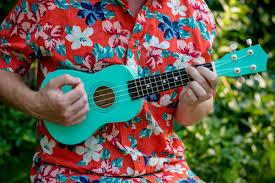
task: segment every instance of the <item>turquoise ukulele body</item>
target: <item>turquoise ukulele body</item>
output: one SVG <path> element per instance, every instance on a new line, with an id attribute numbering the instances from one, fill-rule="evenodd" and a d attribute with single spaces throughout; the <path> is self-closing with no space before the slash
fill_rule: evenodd
<path id="1" fill-rule="evenodd" d="M 71 70 L 58 70 L 54 72 L 49 73 L 41 85 L 41 89 L 52 79 L 61 76 L 65 74 L 69 74 L 74 77 L 77 77 L 81 79 L 85 87 L 85 89 L 89 99 L 89 104 L 90 110 L 87 114 L 86 120 L 85 120 L 79 124 L 71 126 L 64 126 L 54 123 L 47 121 L 44 122 L 46 127 L 51 135 L 58 141 L 64 144 L 76 144 L 81 142 L 85 140 L 93 134 L 100 127 L 107 123 L 122 122 L 129 120 L 138 114 L 143 104 L 143 99 L 132 100 L 129 94 L 128 90 L 127 81 L 136 79 L 137 77 L 134 73 L 125 66 L 121 65 L 113 65 L 115 66 L 108 67 L 100 71 L 95 74 L 87 73 L 79 71 Z M 101 107 L 94 99 L 96 92 L 100 88 L 109 92 L 112 91 L 112 100 L 110 105 Z M 68 86 L 64 86 L 63 89 L 64 92 L 68 92 L 72 88 Z"/>

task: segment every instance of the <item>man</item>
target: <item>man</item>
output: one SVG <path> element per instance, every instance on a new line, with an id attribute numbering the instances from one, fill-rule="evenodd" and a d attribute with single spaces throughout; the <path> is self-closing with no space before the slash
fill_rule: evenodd
<path id="1" fill-rule="evenodd" d="M 63 1 L 37 0 L 20 0 L 2 24 L 0 35 L 1 40 L 0 51 L 2 56 L 0 62 L 0 92 L 1 100 L 7 104 L 17 108 L 39 120 L 38 130 L 40 145 L 35 155 L 31 175 L 32 182 L 182 182 L 202 182 L 199 178 L 192 172 L 185 161 L 183 144 L 173 131 L 173 121 L 185 126 L 194 124 L 199 121 L 211 111 L 213 104 L 213 95 L 217 82 L 217 78 L 215 73 L 204 67 L 195 68 L 191 66 L 211 61 L 210 51 L 215 34 L 215 24 L 212 14 L 203 0 L 155 0 L 151 1 L 119 0 Z M 187 73 L 195 80 L 190 82 L 187 87 L 174 89 L 147 97 L 140 113 L 129 122 L 111 123 L 101 128 L 84 142 L 73 146 L 64 145 L 56 141 L 48 132 L 43 124 L 43 120 L 47 120 L 63 125 L 72 125 L 77 124 L 84 120 L 89 108 L 87 95 L 80 79 L 67 75 L 51 80 L 44 89 L 37 91 L 30 90 L 23 82 L 19 76 L 24 74 L 35 59 L 39 62 L 38 81 L 37 86 L 39 87 L 43 79 L 48 73 L 61 68 L 75 69 L 90 72 L 96 72 L 113 64 L 124 64 L 135 70 L 142 77 L 181 68 L 187 67 Z M 64 85 L 70 85 L 74 88 L 69 93 L 63 93 L 60 88 Z"/>

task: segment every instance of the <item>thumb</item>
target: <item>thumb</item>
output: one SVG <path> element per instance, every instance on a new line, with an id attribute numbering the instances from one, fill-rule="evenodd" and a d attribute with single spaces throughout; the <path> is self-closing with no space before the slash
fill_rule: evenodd
<path id="1" fill-rule="evenodd" d="M 52 79 L 49 83 L 50 87 L 54 89 L 58 89 L 65 85 L 75 86 L 79 84 L 82 81 L 78 78 L 72 77 L 72 76 L 68 74 L 64 74 L 66 75 L 63 75 L 59 77 Z"/>

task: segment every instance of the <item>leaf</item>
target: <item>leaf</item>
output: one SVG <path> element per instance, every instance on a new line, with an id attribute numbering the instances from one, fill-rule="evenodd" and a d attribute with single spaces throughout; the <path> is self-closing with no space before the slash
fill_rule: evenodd
<path id="1" fill-rule="evenodd" d="M 66 10 L 70 8 L 70 5 L 65 1 L 67 0 L 54 0 L 55 5 L 59 8 L 61 9 L 65 9 Z"/>
<path id="2" fill-rule="evenodd" d="M 57 176 L 56 177 L 58 182 L 67 182 L 69 180 L 65 175 L 61 174 L 57 174 Z"/>
<path id="3" fill-rule="evenodd" d="M 113 49 L 109 46 L 108 46 L 105 48 L 104 48 L 99 44 L 95 44 L 92 52 L 95 57 L 97 62 L 103 59 L 108 58 L 112 58 L 114 57 L 114 53 Z"/>
<path id="4" fill-rule="evenodd" d="M 72 34 L 72 28 L 68 25 L 66 25 L 65 29 L 65 33 L 68 34 Z"/>
<path id="5" fill-rule="evenodd" d="M 27 13 L 29 8 L 28 6 L 28 2 L 26 0 L 22 0 L 22 4 L 21 2 L 22 8 L 22 12 Z"/>
<path id="6" fill-rule="evenodd" d="M 61 69 L 74 69 L 74 65 L 71 61 L 67 60 L 63 60 L 65 61 L 60 62 L 58 68 Z"/>
<path id="7" fill-rule="evenodd" d="M 166 65 L 165 72 L 168 72 L 176 70 L 176 67 L 170 64 L 167 66 Z"/>
<path id="8" fill-rule="evenodd" d="M 83 161 L 81 161 L 77 163 L 77 166 L 86 166 L 87 164 L 87 162 Z"/>
<path id="9" fill-rule="evenodd" d="M 81 4 L 81 2 L 78 2 L 74 0 L 70 0 L 70 2 L 72 6 L 73 7 L 77 9 L 82 9 Z"/>
<path id="10" fill-rule="evenodd" d="M 184 26 L 188 25 L 189 21 L 187 18 L 180 18 L 178 22 L 179 22 L 179 26 Z"/>
<path id="11" fill-rule="evenodd" d="M 148 9 L 145 14 L 146 18 L 154 18 L 154 14 Z"/>
<path id="12" fill-rule="evenodd" d="M 161 54 L 162 57 L 167 58 L 171 55 L 171 52 L 168 50 L 163 50 Z"/>
<path id="13" fill-rule="evenodd" d="M 150 129 L 145 128 L 141 130 L 140 134 L 140 138 L 146 137 L 149 138 L 151 136 L 152 132 L 152 130 Z"/>
<path id="14" fill-rule="evenodd" d="M 207 29 L 205 23 L 201 21 L 197 21 L 199 22 L 197 23 L 200 31 L 203 32 L 207 31 Z"/>
<path id="15" fill-rule="evenodd" d="M 66 54 L 66 49 L 65 45 L 61 44 L 63 45 L 58 45 L 56 48 L 56 50 L 60 55 L 65 56 Z"/>
<path id="16" fill-rule="evenodd" d="M 191 35 L 188 31 L 184 30 L 179 30 L 180 37 L 184 39 L 186 39 L 190 37 Z"/>
<path id="17" fill-rule="evenodd" d="M 138 116 L 137 116 L 133 118 L 134 123 L 136 123 L 142 121 L 142 118 Z"/>
<path id="18" fill-rule="evenodd" d="M 161 22 L 163 22 L 163 15 L 159 12 L 155 12 L 154 14 L 156 15 L 156 19 L 160 21 Z"/>
<path id="19" fill-rule="evenodd" d="M 148 33 L 146 33 L 144 37 L 144 41 L 146 42 L 150 42 L 150 41 L 152 38 L 152 36 Z"/>
<path id="20" fill-rule="evenodd" d="M 190 18 L 189 17 L 188 22 L 189 27 L 194 29 L 194 27 L 195 29 L 197 25 L 195 20 L 193 19 L 195 18 Z"/>
<path id="21" fill-rule="evenodd" d="M 133 137 L 130 135 L 128 135 L 128 138 L 131 143 L 131 147 L 133 148 L 137 147 L 137 140 Z"/>
<path id="22" fill-rule="evenodd" d="M 123 59 L 125 55 L 125 48 L 121 47 L 122 46 L 117 46 L 115 49 L 116 53 L 119 58 L 119 59 Z"/>
<path id="23" fill-rule="evenodd" d="M 118 159 L 114 159 L 112 162 L 112 166 L 117 168 L 121 168 L 123 164 L 123 162 L 122 158 L 116 158 Z"/>
<path id="24" fill-rule="evenodd" d="M 142 25 L 141 24 L 137 22 L 134 27 L 133 32 L 134 33 L 138 33 L 142 31 Z"/>
<path id="25" fill-rule="evenodd" d="M 163 121 L 164 120 L 168 120 L 168 114 L 167 113 L 163 113 L 162 116 Z"/>
<path id="26" fill-rule="evenodd" d="M 208 31 L 204 32 L 201 32 L 201 36 L 206 40 L 210 40 L 211 39 L 210 35 Z"/>
<path id="27" fill-rule="evenodd" d="M 179 92 L 175 91 L 174 91 L 171 96 L 170 99 L 170 100 L 174 100 L 177 96 L 177 93 Z"/>
<path id="28" fill-rule="evenodd" d="M 34 3 L 32 5 L 32 11 L 36 13 L 37 11 L 38 13 L 39 8 L 38 4 Z"/>
<path id="29" fill-rule="evenodd" d="M 103 149 L 101 153 L 101 159 L 104 160 L 110 158 L 110 154 L 108 150 L 109 149 Z"/>
<path id="30" fill-rule="evenodd" d="M 139 62 L 141 55 L 141 50 L 138 50 L 137 53 L 137 59 Z"/>
<path id="31" fill-rule="evenodd" d="M 115 13 L 109 10 L 103 9 L 104 15 L 106 18 L 110 19 L 114 17 L 115 15 Z"/>
<path id="32" fill-rule="evenodd" d="M 11 63 L 11 56 L 4 54 L 2 56 L 3 59 L 7 65 Z"/>
<path id="33" fill-rule="evenodd" d="M 75 63 L 79 65 L 83 65 L 83 64 L 85 61 L 83 57 L 79 56 L 74 56 Z"/>
<path id="34" fill-rule="evenodd" d="M 100 182 L 105 183 L 122 183 L 122 179 L 113 177 L 106 177 L 102 176 L 100 179 Z"/>

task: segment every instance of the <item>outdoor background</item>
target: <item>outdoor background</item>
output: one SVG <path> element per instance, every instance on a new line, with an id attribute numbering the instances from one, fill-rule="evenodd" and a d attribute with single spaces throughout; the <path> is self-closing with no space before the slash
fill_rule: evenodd
<path id="1" fill-rule="evenodd" d="M 207 182 L 228 183 L 271 183 L 275 182 L 275 145 L 274 141 L 275 129 L 275 60 L 274 56 L 275 52 L 274 46 L 275 38 L 274 26 L 275 20 L 275 7 L 271 0 L 206 0 L 210 8 L 214 12 L 218 28 L 218 35 L 214 48 L 214 59 L 221 57 L 223 54 L 229 52 L 229 45 L 233 42 L 239 42 L 239 48 L 246 47 L 245 39 L 251 38 L 255 44 L 259 42 L 271 57 L 268 64 L 268 71 L 259 82 L 248 78 L 243 85 L 239 85 L 235 79 L 221 78 L 215 102 L 215 112 L 208 117 L 201 123 L 195 126 L 185 128 L 177 126 L 175 129 L 185 143 L 187 160 L 194 172 Z M 32 159 L 33 154 L 37 143 L 35 136 L 35 120 L 27 116 L 16 110 L 7 107 L 0 103 L 0 183 L 20 183 L 29 182 L 28 174 Z M 0 20 L 1 22 L 17 0 L 0 0 Z M 31 77 L 33 71 L 24 79 L 33 87 L 35 82 L 35 78 Z"/>

